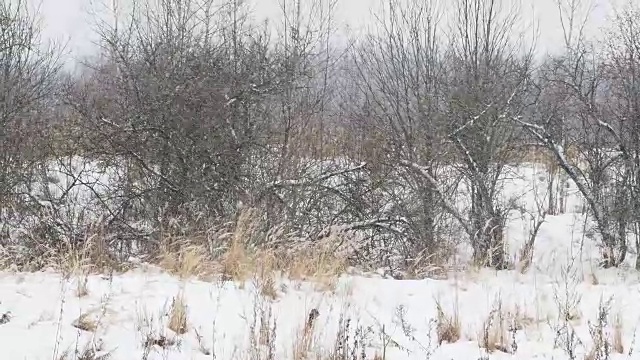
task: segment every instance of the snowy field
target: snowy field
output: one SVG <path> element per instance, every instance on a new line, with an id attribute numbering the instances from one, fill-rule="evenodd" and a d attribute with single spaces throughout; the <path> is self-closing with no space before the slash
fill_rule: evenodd
<path id="1" fill-rule="evenodd" d="M 276 277 L 267 296 L 264 291 L 264 283 L 258 278 L 241 283 L 236 281 L 180 279 L 150 265 L 145 265 L 124 274 L 63 276 L 52 271 L 26 274 L 7 271 L 0 273 L 0 347 L 3 359 L 104 359 L 125 360 L 148 359 L 356 359 L 369 359 L 461 359 L 640 359 L 640 354 L 634 350 L 637 326 L 640 321 L 640 275 L 629 266 L 606 270 L 597 268 L 598 251 L 574 188 L 567 189 L 567 214 L 547 216 L 536 241 L 532 266 L 525 272 L 511 270 L 499 272 L 463 266 L 457 270 L 444 271 L 434 279 L 397 280 L 351 271 L 327 286 Z M 516 198 L 531 209 L 546 183 L 544 170 L 530 168 L 521 171 L 505 188 L 505 198 Z M 516 213 L 511 217 L 506 234 L 509 254 L 514 258 L 529 234 L 531 219 Z M 459 329 L 459 334 L 444 336 L 448 326 Z"/>
<path id="2" fill-rule="evenodd" d="M 368 360 L 386 352 L 386 359 L 480 359 L 484 354 L 493 359 L 568 359 L 562 332 L 565 324 L 558 312 L 566 306 L 572 313 L 568 329 L 576 330 L 576 358 L 585 359 L 593 344 L 589 324 L 597 321 L 599 302 L 610 300 L 610 328 L 604 329 L 613 336 L 615 326 L 620 326 L 624 354 L 612 354 L 611 359 L 626 359 L 633 343 L 639 317 L 640 285 L 636 274 L 619 270 L 596 272 L 597 282 L 592 277 L 556 279 L 541 275 L 483 271 L 463 273 L 445 280 L 394 280 L 360 276 L 343 276 L 333 291 L 319 292 L 312 285 L 283 281 L 278 283 L 277 299 L 265 298 L 251 282 L 242 287 L 234 283 L 183 281 L 148 268 L 113 277 L 89 276 L 87 284 L 87 293 L 78 297 L 77 279 L 64 279 L 53 273 L 21 274 L 3 273 L 0 279 L 0 307 L 5 319 L 0 327 L 0 345 L 5 359 L 82 359 L 87 350 L 96 349 L 95 359 L 108 352 L 110 359 L 268 359 L 254 355 L 252 341 L 266 347 L 261 323 L 271 311 L 270 334 L 275 322 L 275 359 L 294 359 L 309 315 L 315 308 L 319 314 L 312 328 L 308 358 L 327 357 L 334 350 L 341 319 L 350 319 L 350 332 L 361 327 Z M 437 302 L 450 317 L 458 308 L 461 338 L 453 344 L 437 344 Z M 183 298 L 187 309 L 185 334 L 179 334 L 169 329 L 173 300 Z M 496 349 L 489 353 L 480 347 L 487 321 L 492 318 L 496 325 L 491 325 L 489 338 L 496 340 Z"/>

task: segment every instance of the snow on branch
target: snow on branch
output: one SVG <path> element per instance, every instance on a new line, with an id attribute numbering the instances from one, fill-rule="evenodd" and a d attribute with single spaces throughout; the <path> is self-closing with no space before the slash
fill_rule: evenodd
<path id="1" fill-rule="evenodd" d="M 320 183 L 334 177 L 343 175 L 361 170 L 365 168 L 367 164 L 362 162 L 361 164 L 344 169 L 334 171 L 325 173 L 316 178 L 310 180 L 298 179 L 285 179 L 274 181 L 269 183 L 264 187 L 267 189 L 278 187 L 294 187 L 307 186 Z"/>
<path id="2" fill-rule="evenodd" d="M 401 229 L 393 225 L 400 224 L 406 224 L 405 220 L 401 218 L 392 218 L 388 217 L 386 218 L 378 218 L 353 222 L 347 224 L 337 225 L 331 225 L 325 228 L 318 234 L 318 238 L 323 238 L 328 236 L 333 233 L 342 233 L 351 231 L 371 229 L 372 228 L 381 228 L 395 233 L 402 234 L 405 232 Z"/>
<path id="3" fill-rule="evenodd" d="M 595 219 L 598 224 L 602 224 L 602 220 L 604 219 L 602 211 L 594 197 L 591 190 L 582 177 L 579 176 L 574 167 L 567 158 L 563 147 L 555 142 L 546 129 L 539 125 L 523 121 L 520 119 L 514 119 L 528 130 L 532 134 L 537 138 L 549 149 L 554 153 L 559 165 L 575 183 L 581 193 L 589 205 Z M 601 231 L 607 231 L 603 226 Z"/>
<path id="4" fill-rule="evenodd" d="M 461 225 L 470 236 L 473 232 L 467 222 L 467 221 L 454 204 L 449 201 L 445 195 L 444 191 L 440 187 L 438 181 L 432 176 L 426 168 L 418 164 L 405 160 L 401 160 L 400 164 L 410 169 L 419 174 L 430 183 L 433 188 L 440 198 L 444 207 Z"/>

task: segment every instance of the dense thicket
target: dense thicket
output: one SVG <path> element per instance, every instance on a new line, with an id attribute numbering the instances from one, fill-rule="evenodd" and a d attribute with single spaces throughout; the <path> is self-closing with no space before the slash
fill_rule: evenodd
<path id="1" fill-rule="evenodd" d="M 505 252 L 504 227 L 511 211 L 524 211 L 517 200 L 503 198 L 503 186 L 516 166 L 543 159 L 549 170 L 547 198 L 538 204 L 527 252 L 531 251 L 543 216 L 566 211 L 563 192 L 567 181 L 576 182 L 603 248 L 603 266 L 617 266 L 625 260 L 631 246 L 640 248 L 640 186 L 640 12 L 632 6 L 619 11 L 598 48 L 583 33 L 584 15 L 577 0 L 559 1 L 558 8 L 564 31 L 565 51 L 548 57 L 520 44 L 530 29 L 515 37 L 513 32 L 524 24 L 517 2 L 506 0 L 456 0 L 447 10 L 429 3 L 385 1 L 373 29 L 365 37 L 335 42 L 334 1 L 281 0 L 282 23 L 258 24 L 241 0 L 136 0 L 121 8 L 111 1 L 96 20 L 99 51 L 74 74 L 63 73 L 56 48 L 43 48 L 37 24 L 24 3 L 3 1 L 0 10 L 0 243 L 15 263 L 32 263 L 52 252 L 98 243 L 103 254 L 116 261 L 151 254 L 178 238 L 201 242 L 215 257 L 226 244 L 225 226 L 249 210 L 254 223 L 248 243 L 254 246 L 298 247 L 329 239 L 356 264 L 418 270 L 445 261 L 467 244 L 477 265 L 504 269 L 510 265 Z"/>

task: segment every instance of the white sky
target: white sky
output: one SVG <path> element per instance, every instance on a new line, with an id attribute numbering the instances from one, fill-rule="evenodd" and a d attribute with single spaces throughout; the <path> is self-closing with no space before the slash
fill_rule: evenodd
<path id="1" fill-rule="evenodd" d="M 45 38 L 67 43 L 67 48 L 73 57 L 83 56 L 92 53 L 92 35 L 90 10 L 95 7 L 93 2 L 106 0 L 27 0 L 40 4 L 45 32 Z M 542 53 L 558 49 L 562 44 L 562 35 L 557 10 L 554 4 L 556 0 L 522 0 L 523 16 L 531 21 L 536 21 L 539 27 L 538 50 Z M 347 25 L 354 31 L 361 31 L 372 24 L 371 13 L 380 0 L 339 0 L 339 5 L 335 15 L 337 24 Z M 588 24 L 587 31 L 592 35 L 597 35 L 606 23 L 608 15 L 612 13 L 613 1 L 621 2 L 626 0 L 583 0 L 583 2 L 593 1 L 594 5 L 594 10 L 591 14 Z M 256 17 L 277 16 L 281 12 L 277 0 L 252 0 Z M 448 0 L 441 0 L 443 5 L 448 3 Z"/>

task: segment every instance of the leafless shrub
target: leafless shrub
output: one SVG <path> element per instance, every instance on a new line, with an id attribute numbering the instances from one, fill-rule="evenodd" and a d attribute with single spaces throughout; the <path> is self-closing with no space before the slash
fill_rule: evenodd
<path id="1" fill-rule="evenodd" d="M 597 316 L 595 321 L 589 321 L 588 325 L 589 327 L 589 332 L 592 342 L 592 347 L 586 355 L 585 360 L 606 360 L 610 359 L 612 351 L 612 340 L 608 334 L 610 306 L 612 298 L 604 302 L 602 298 L 599 304 Z"/>
<path id="2" fill-rule="evenodd" d="M 336 336 L 335 343 L 330 353 L 326 358 L 329 360 L 366 360 L 366 345 L 365 341 L 367 336 L 366 329 L 361 326 L 356 325 L 354 328 L 352 319 L 342 314 L 339 319 L 339 323 L 338 332 Z"/>
<path id="3" fill-rule="evenodd" d="M 564 187 L 571 180 L 581 191 L 602 246 L 604 266 L 617 266 L 627 258 L 629 236 L 640 239 L 640 227 L 636 218 L 640 141 L 636 125 L 636 90 L 638 11 L 632 5 L 616 15 L 601 52 L 596 52 L 582 32 L 578 0 L 558 1 L 565 34 L 565 52 L 534 68 L 532 51 L 513 42 L 511 31 L 523 23 L 517 3 L 504 0 L 456 0 L 450 28 L 442 27 L 443 12 L 433 3 L 386 2 L 377 18 L 377 30 L 343 48 L 333 45 L 335 1 L 282 1 L 283 22 L 273 34 L 255 22 L 243 2 L 232 0 L 136 0 L 123 9 L 115 1 L 101 10 L 114 18 L 96 17 L 99 52 L 77 75 L 60 76 L 55 50 L 41 51 L 36 23 L 21 1 L 0 6 L 0 55 L 4 69 L 0 97 L 0 169 L 2 257 L 25 269 L 38 269 L 62 260 L 61 253 L 79 252 L 97 271 L 135 259 L 153 259 L 180 276 L 211 274 L 213 267 L 198 265 L 221 260 L 229 277 L 239 278 L 248 253 L 270 249 L 279 267 L 283 248 L 313 249 L 317 243 L 329 244 L 347 255 L 330 272 L 354 263 L 368 269 L 384 267 L 396 277 L 433 275 L 439 269 L 446 269 L 462 242 L 470 243 L 476 265 L 508 269 L 503 230 L 514 203 L 501 201 L 508 167 L 532 160 L 545 162 L 548 174 L 548 205 L 538 200 L 531 232 L 522 252 L 520 270 L 525 271 L 531 264 L 535 238 L 546 215 L 564 212 Z M 255 225 L 241 242 L 231 242 L 230 230 L 247 207 L 255 210 Z M 321 270 L 328 262 L 308 265 Z"/>
<path id="4" fill-rule="evenodd" d="M 248 355 L 251 360 L 274 360 L 276 355 L 276 335 L 277 325 L 272 313 L 272 309 L 269 302 L 264 300 L 260 295 L 256 295 L 254 302 L 253 311 L 249 325 L 249 344 Z"/>
<path id="5" fill-rule="evenodd" d="M 534 199 L 536 207 L 536 211 L 531 211 L 526 208 L 526 205 L 518 207 L 520 211 L 529 222 L 528 233 L 528 237 L 525 243 L 519 252 L 518 263 L 517 269 L 522 273 L 528 272 L 533 262 L 533 258 L 535 242 L 538 236 L 540 229 L 544 223 L 547 215 L 550 214 L 550 207 L 546 207 L 537 192 L 538 190 L 535 185 L 533 188 L 534 195 Z M 548 189 L 546 196 L 549 198 L 553 196 L 551 193 L 554 189 Z"/>
<path id="6" fill-rule="evenodd" d="M 584 346 L 575 329 L 574 323 L 579 320 L 582 316 L 580 308 L 582 297 L 577 288 L 580 282 L 575 268 L 572 261 L 567 266 L 562 269 L 561 277 L 558 281 L 559 287 L 554 288 L 554 300 L 556 304 L 558 312 L 557 322 L 550 325 L 555 334 L 554 343 L 554 347 L 562 349 L 570 359 L 577 359 L 578 353 L 578 348 Z"/>
<path id="7" fill-rule="evenodd" d="M 12 1 L 0 3 L 0 154 L 0 197 L 2 198 L 0 212 L 0 228 L 3 246 L 11 246 L 17 232 L 23 228 L 23 224 L 38 216 L 44 206 L 33 195 L 32 189 L 37 185 L 39 167 L 46 161 L 49 154 L 48 131 L 48 118 L 44 115 L 49 111 L 55 112 L 54 96 L 57 92 L 57 77 L 60 66 L 58 59 L 59 51 L 52 43 L 47 49 L 47 44 L 41 42 L 41 31 L 36 14 L 30 13 L 29 8 L 25 1 Z M 32 246 L 28 251 L 36 251 L 40 250 Z"/>

